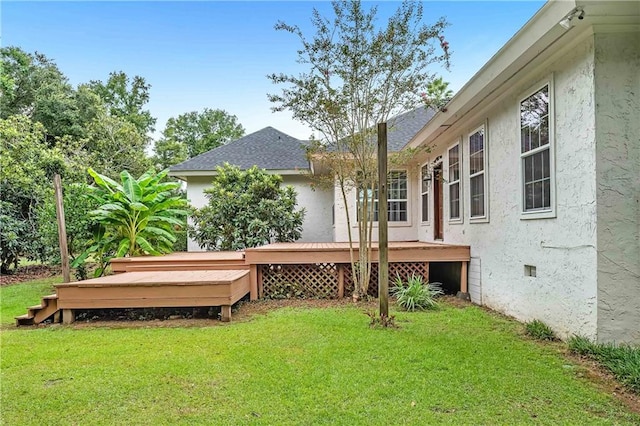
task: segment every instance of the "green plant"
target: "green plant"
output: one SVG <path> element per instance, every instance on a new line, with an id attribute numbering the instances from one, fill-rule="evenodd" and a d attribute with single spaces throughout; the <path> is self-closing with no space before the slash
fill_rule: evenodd
<path id="1" fill-rule="evenodd" d="M 254 247 L 272 242 L 284 242 L 295 241 L 301 237 L 304 209 L 296 210 L 296 193 L 292 186 L 281 187 L 282 177 L 270 174 L 254 166 L 246 171 L 226 163 L 217 169 L 211 187 L 205 190 L 208 201 L 208 205 L 196 211 L 192 216 L 195 226 L 190 230 L 190 234 L 202 248 L 217 250 L 241 250 L 248 247 Z"/>
<path id="2" fill-rule="evenodd" d="M 536 319 L 532 321 L 525 324 L 525 328 L 526 334 L 538 340 L 547 341 L 552 341 L 557 339 L 554 332 L 548 325 L 543 322 Z"/>
<path id="3" fill-rule="evenodd" d="M 168 170 L 157 173 L 152 169 L 135 180 L 126 170 L 121 173 L 121 185 L 105 176 L 99 174 L 90 168 L 89 172 L 97 186 L 88 187 L 88 195 L 100 203 L 100 207 L 90 213 L 96 224 L 92 245 L 74 261 L 73 266 L 77 267 L 83 263 L 89 255 L 94 255 L 99 264 L 95 276 L 103 275 L 107 261 L 113 257 L 134 256 L 146 254 L 157 255 L 171 252 L 176 241 L 175 231 L 185 225 L 183 218 L 188 214 L 187 201 L 174 193 L 181 185 L 177 182 L 161 182 L 167 176 Z"/>
<path id="4" fill-rule="evenodd" d="M 572 336 L 567 343 L 569 348 L 572 352 L 595 360 L 613 373 L 618 380 L 630 388 L 635 394 L 640 394 L 640 347 L 635 347 L 627 345 L 617 345 L 612 343 L 604 344 L 597 344 L 582 336 Z"/>
<path id="5" fill-rule="evenodd" d="M 444 294 L 440 283 L 424 283 L 422 277 L 413 275 L 405 283 L 400 276 L 397 276 L 394 283 L 395 284 L 391 291 L 395 297 L 399 306 L 408 311 L 432 309 L 439 305 L 435 299 L 439 296 Z"/>

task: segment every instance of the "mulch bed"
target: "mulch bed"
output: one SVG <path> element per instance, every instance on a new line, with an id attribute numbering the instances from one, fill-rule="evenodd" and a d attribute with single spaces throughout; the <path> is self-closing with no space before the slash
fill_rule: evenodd
<path id="1" fill-rule="evenodd" d="M 60 266 L 40 265 L 31 265 L 17 268 L 12 274 L 4 274 L 0 275 L 0 286 L 11 285 L 33 280 L 47 278 L 61 274 Z"/>

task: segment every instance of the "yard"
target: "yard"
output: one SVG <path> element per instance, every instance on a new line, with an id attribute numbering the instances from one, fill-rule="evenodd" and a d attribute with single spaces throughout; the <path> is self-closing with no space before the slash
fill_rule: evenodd
<path id="1" fill-rule="evenodd" d="M 236 321 L 226 325 L 210 320 L 189 320 L 118 323 L 97 323 L 17 329 L 12 327 L 13 318 L 49 290 L 52 280 L 40 281 L 2 287 L 2 423 L 9 424 L 436 424 L 638 424 L 640 417 L 612 396 L 606 385 L 594 383 L 588 370 L 564 357 L 562 344 L 540 344 L 522 336 L 522 325 L 474 306 L 445 304 L 438 311 L 418 313 L 395 312 L 398 329 L 371 329 L 363 309 L 344 302 L 303 303 L 256 302 L 242 307 Z"/>

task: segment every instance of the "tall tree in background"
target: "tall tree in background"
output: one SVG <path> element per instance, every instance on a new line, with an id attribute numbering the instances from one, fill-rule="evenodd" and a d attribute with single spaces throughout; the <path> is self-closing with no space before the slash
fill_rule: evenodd
<path id="1" fill-rule="evenodd" d="M 239 138 L 243 136 L 245 132 L 244 128 L 238 121 L 237 117 L 223 110 L 206 108 L 201 112 L 189 112 L 168 120 L 161 140 L 155 143 L 155 161 L 164 168 L 176 164 Z"/>
<path id="2" fill-rule="evenodd" d="M 91 166 L 100 173 L 116 179 L 124 168 L 137 176 L 149 168 L 150 161 L 145 152 L 155 120 L 145 108 L 149 98 L 149 86 L 142 77 L 130 78 L 122 72 L 112 73 L 106 83 L 95 81 L 74 88 L 52 60 L 39 53 L 28 53 L 17 47 L 5 47 L 0 50 L 0 132 L 2 136 L 0 206 L 1 243 L 4 272 L 19 257 L 38 258 L 42 260 L 56 259 L 58 253 L 50 248 L 57 243 L 54 203 L 50 180 L 54 172 L 62 173 L 67 213 L 67 226 L 73 233 L 68 244 L 72 252 L 83 246 L 89 224 L 85 217 L 92 206 L 84 202 L 73 185 L 87 183 L 86 169 Z"/>
<path id="3" fill-rule="evenodd" d="M 92 91 L 99 95 L 107 108 L 108 113 L 112 116 L 120 117 L 134 125 L 142 136 L 146 136 L 155 130 L 156 119 L 152 117 L 149 111 L 143 109 L 149 100 L 149 92 L 150 86 L 143 77 L 135 76 L 131 79 L 123 72 L 111 72 L 108 79 L 105 83 L 101 81 L 92 81 L 87 85 Z"/>
<path id="4" fill-rule="evenodd" d="M 273 74 L 269 76 L 273 83 L 286 85 L 280 94 L 268 95 L 275 111 L 290 110 L 295 119 L 308 125 L 321 136 L 321 143 L 316 150 L 322 154 L 340 189 L 345 207 L 351 204 L 347 198 L 349 187 L 356 187 L 359 193 L 358 214 L 359 259 L 355 261 L 349 210 L 345 209 L 351 249 L 352 273 L 356 286 L 354 298 L 367 295 L 371 270 L 371 238 L 373 219 L 373 200 L 377 179 L 375 125 L 397 114 L 415 108 L 420 102 L 419 94 L 435 77 L 427 68 L 433 64 L 448 64 L 449 56 L 448 44 L 444 38 L 443 31 L 447 24 L 443 17 L 431 25 L 423 23 L 423 6 L 420 2 L 404 1 L 382 29 L 376 26 L 377 7 L 365 10 L 360 1 L 333 1 L 333 17 L 324 17 L 314 8 L 312 22 L 316 33 L 310 38 L 306 37 L 298 26 L 279 22 L 275 29 L 288 32 L 298 37 L 302 45 L 298 51 L 298 62 L 306 66 L 307 70 L 299 75 Z"/>

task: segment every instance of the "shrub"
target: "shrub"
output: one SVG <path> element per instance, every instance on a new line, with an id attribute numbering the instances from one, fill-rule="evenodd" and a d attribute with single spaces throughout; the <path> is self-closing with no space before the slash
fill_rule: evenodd
<path id="1" fill-rule="evenodd" d="M 190 230 L 190 234 L 202 248 L 210 250 L 242 250 L 248 247 L 254 247 L 273 242 L 290 242 L 301 238 L 304 209 L 296 210 L 296 192 L 292 186 L 281 187 L 282 177 L 270 174 L 255 166 L 247 170 L 242 170 L 225 162 L 224 166 L 218 167 L 211 187 L 205 190 L 209 205 L 195 211 L 192 217 L 195 226 Z"/>
<path id="2" fill-rule="evenodd" d="M 606 344 L 600 344 L 594 343 L 582 336 L 573 336 L 567 342 L 570 350 L 575 353 L 595 360 L 604 367 L 611 371 L 620 382 L 627 386 L 635 393 L 640 395 L 640 347 L 635 347 L 627 345 L 617 345 L 612 343 Z"/>
<path id="3" fill-rule="evenodd" d="M 444 293 L 441 288 L 441 283 L 424 283 L 422 277 L 418 276 L 412 275 L 406 283 L 398 276 L 395 281 L 392 293 L 395 297 L 399 306 L 408 311 L 431 309 L 437 307 L 436 298 Z"/>
<path id="4" fill-rule="evenodd" d="M 552 341 L 557 339 L 552 329 L 542 321 L 536 319 L 532 321 L 525 324 L 525 328 L 526 334 L 538 340 L 545 341 Z"/>

